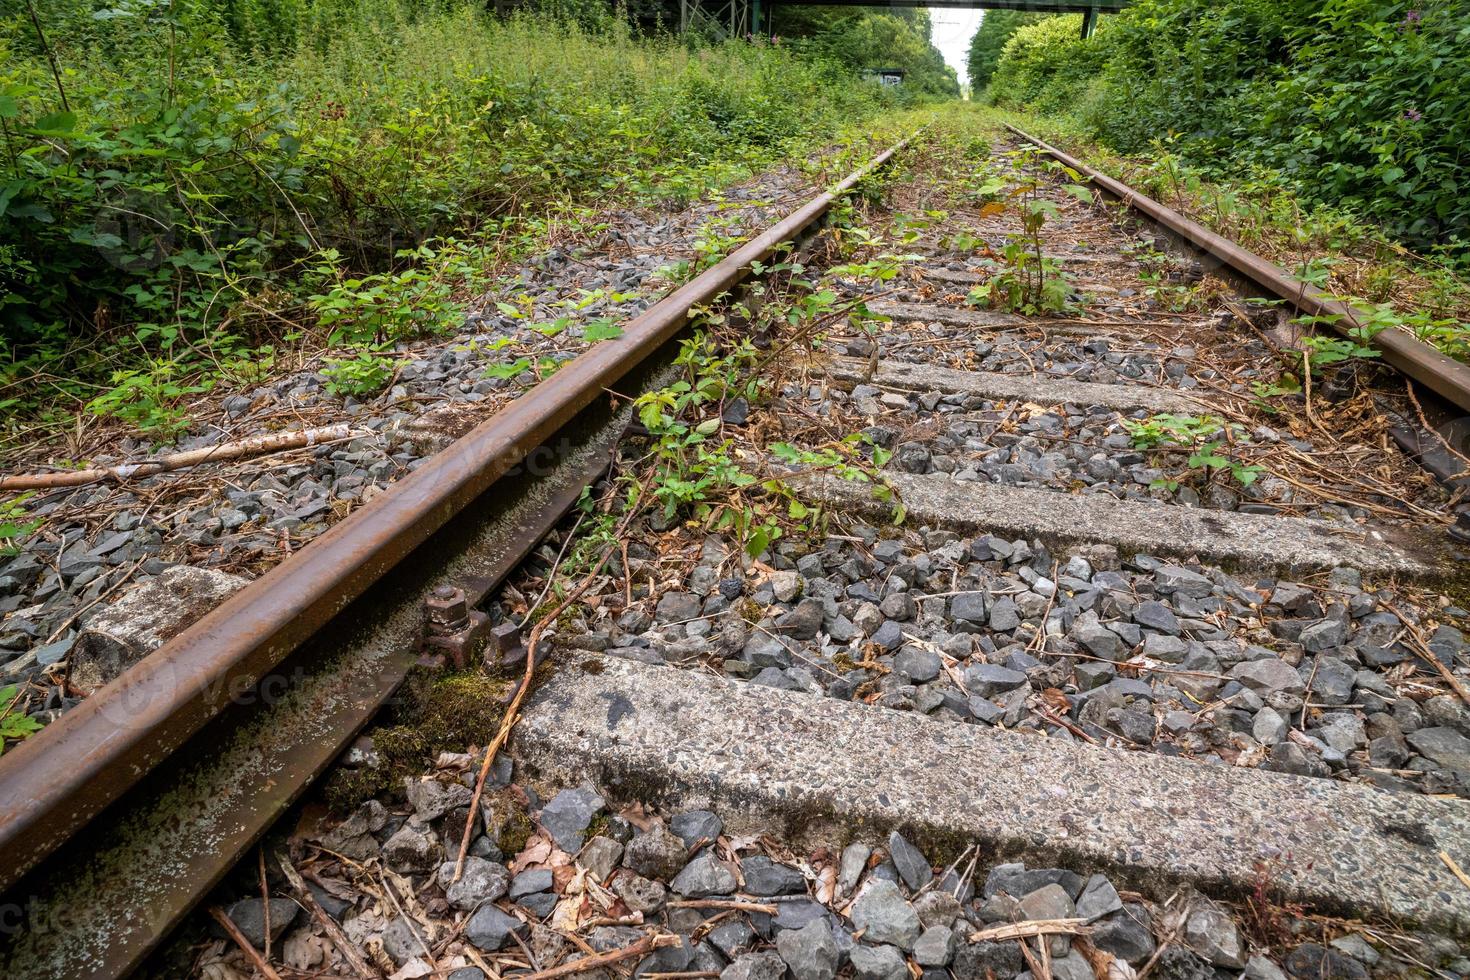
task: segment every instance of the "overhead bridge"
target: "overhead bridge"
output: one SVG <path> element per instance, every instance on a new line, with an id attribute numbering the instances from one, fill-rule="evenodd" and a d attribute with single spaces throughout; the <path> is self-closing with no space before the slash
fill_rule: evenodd
<path id="1" fill-rule="evenodd" d="M 1090 37 L 1094 32 L 1099 14 L 1118 12 L 1128 7 L 1133 0 L 866 0 L 722 0 L 680 0 L 680 33 L 693 32 L 709 34 L 720 40 L 764 33 L 770 21 L 770 13 L 778 4 L 812 6 L 918 7 L 942 9 L 970 9 L 1015 10 L 1042 13 L 1083 13 L 1082 37 Z"/>

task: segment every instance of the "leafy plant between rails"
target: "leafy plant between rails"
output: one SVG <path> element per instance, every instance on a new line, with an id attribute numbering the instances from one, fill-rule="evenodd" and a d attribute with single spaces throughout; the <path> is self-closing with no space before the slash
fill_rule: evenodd
<path id="1" fill-rule="evenodd" d="M 19 552 L 19 543 L 42 523 L 42 519 L 28 519 L 28 512 L 25 503 L 35 495 L 35 491 L 28 491 L 6 501 L 0 501 L 0 556 L 9 557 Z"/>
<path id="2" fill-rule="evenodd" d="M 1251 485 L 1265 471 L 1264 467 L 1243 463 L 1221 452 L 1229 436 L 1242 428 L 1210 415 L 1197 416 L 1161 413 L 1142 420 L 1124 419 L 1122 424 L 1131 437 L 1134 447 L 1141 450 L 1178 449 L 1191 451 L 1186 462 L 1188 470 L 1227 472 L 1242 487 Z M 1160 478 L 1151 485 L 1156 488 L 1178 490 L 1180 478 Z"/>
<path id="3" fill-rule="evenodd" d="M 4 751 L 7 742 L 21 741 L 38 731 L 43 727 L 40 723 L 23 712 L 16 710 L 23 693 L 18 685 L 13 684 L 0 688 L 0 754 Z"/>
<path id="4" fill-rule="evenodd" d="M 968 298 L 970 303 L 1030 315 L 1043 312 L 1060 312 L 1069 309 L 1070 285 L 1057 260 L 1044 255 L 1041 233 L 1046 221 L 1059 213 L 1058 204 L 1042 195 L 1044 173 L 1062 173 L 1070 182 L 1062 184 L 1062 191 L 1087 204 L 1093 203 L 1094 197 L 1090 189 L 1082 185 L 1083 175 L 1054 161 L 1038 162 L 1038 150 L 1026 148 L 1010 153 L 1017 179 L 1005 195 L 1010 201 L 993 200 L 981 206 L 981 215 L 1001 214 L 1011 207 L 1021 219 L 1022 234 L 1007 241 L 997 262 L 990 260 L 998 271 L 986 282 L 972 288 Z"/>

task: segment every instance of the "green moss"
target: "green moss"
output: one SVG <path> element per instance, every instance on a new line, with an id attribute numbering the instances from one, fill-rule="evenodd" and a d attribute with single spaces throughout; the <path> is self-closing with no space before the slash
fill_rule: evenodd
<path id="1" fill-rule="evenodd" d="M 368 798 L 401 794 L 404 778 L 426 772 L 440 751 L 464 751 L 471 745 L 486 746 L 498 730 L 506 710 L 503 701 L 511 683 L 476 670 L 444 675 L 425 670 L 414 670 L 404 682 L 381 724 L 369 732 L 381 763 L 370 769 L 338 769 L 328 778 L 322 792 L 331 810 L 346 814 Z"/>

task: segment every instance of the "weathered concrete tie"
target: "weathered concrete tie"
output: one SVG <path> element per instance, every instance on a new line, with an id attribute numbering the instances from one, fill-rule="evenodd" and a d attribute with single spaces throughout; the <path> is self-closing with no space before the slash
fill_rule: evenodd
<path id="1" fill-rule="evenodd" d="M 1470 892 L 1438 859 L 1440 849 L 1470 865 L 1470 807 L 1462 802 L 1386 792 L 1359 785 L 1124 752 L 976 726 L 939 722 L 912 714 L 737 682 L 681 670 L 568 652 L 568 659 L 533 696 L 515 734 L 513 749 L 534 780 L 561 786 L 591 781 L 615 798 L 717 810 L 733 828 L 776 827 L 799 843 L 841 842 L 856 834 L 873 838 L 895 828 L 927 844 L 931 858 L 974 841 L 994 857 L 1113 874 L 1160 898 L 1184 882 L 1219 895 L 1245 895 L 1256 883 L 1263 860 L 1277 896 L 1337 914 L 1396 918 L 1470 935 Z"/>
<path id="2" fill-rule="evenodd" d="M 963 533 L 1043 540 L 1055 548 L 1090 543 L 1114 544 L 1122 553 L 1197 559 L 1226 567 L 1300 575 L 1347 565 L 1373 577 L 1428 581 L 1452 575 L 1454 563 L 1443 542 L 1415 529 L 1203 509 L 1041 489 L 956 481 L 944 477 L 890 473 L 887 477 L 905 503 L 908 525 L 941 527 Z M 820 474 L 793 478 L 799 495 L 834 509 L 885 521 L 891 513 L 891 503 L 873 497 L 871 485 Z"/>

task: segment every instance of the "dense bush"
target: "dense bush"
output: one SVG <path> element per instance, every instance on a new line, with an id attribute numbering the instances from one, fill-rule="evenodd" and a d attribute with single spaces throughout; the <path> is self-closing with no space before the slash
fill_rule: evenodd
<path id="1" fill-rule="evenodd" d="M 773 6 L 771 28 L 777 35 L 789 39 L 796 48 L 855 70 L 895 68 L 905 71 L 902 93 L 905 99 L 959 96 L 960 91 L 955 70 L 947 65 L 938 49 L 931 42 L 932 23 L 928 10 L 911 8 L 820 7 L 782 4 Z"/>
<path id="2" fill-rule="evenodd" d="M 1102 68 L 1106 40 L 1095 35 L 1092 39 L 1081 38 L 1082 14 L 1072 14 L 1045 18 L 1035 23 L 1020 27 L 1006 43 L 990 83 L 991 91 L 1003 94 L 1008 103 L 1025 105 L 1043 112 L 1061 112 L 1071 108 L 1081 92 Z"/>
<path id="3" fill-rule="evenodd" d="M 1307 200 L 1347 208 L 1415 244 L 1443 243 L 1463 252 L 1470 241 L 1470 194 L 1466 194 L 1467 149 L 1470 145 L 1470 14 L 1461 0 L 1140 0 L 1120 15 L 1106 16 L 1096 38 L 1084 44 L 1069 42 L 1061 17 L 1022 30 L 1006 45 L 989 96 L 1002 105 L 1073 112 L 1093 134 L 1122 152 L 1137 153 L 1164 139 L 1189 158 L 1226 173 L 1270 170 L 1288 180 Z"/>
<path id="4" fill-rule="evenodd" d="M 810 145 L 880 105 L 886 94 L 829 65 L 769 45 L 740 43 L 691 50 L 672 39 L 635 39 L 611 17 L 592 33 L 575 20 L 489 16 L 482 5 L 410 0 L 124 0 L 112 7 L 68 0 L 37 7 L 46 33 L 38 35 L 27 12 L 0 18 L 0 102 L 5 176 L 0 176 L 0 390 L 25 358 L 68 379 L 109 383 L 110 370 L 152 358 L 151 377 L 175 375 L 181 349 L 240 357 L 295 327 L 305 292 L 301 271 L 325 256 L 346 272 L 380 272 L 426 240 L 510 229 L 518 216 L 601 195 L 687 198 L 724 173 L 774 159 L 794 141 Z"/>

